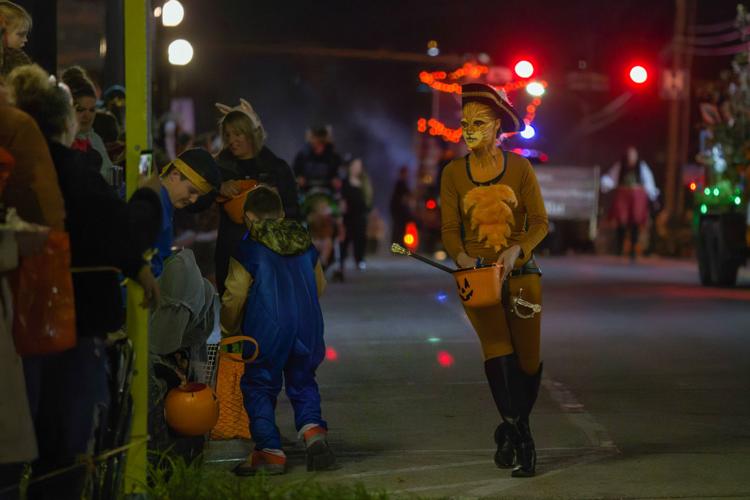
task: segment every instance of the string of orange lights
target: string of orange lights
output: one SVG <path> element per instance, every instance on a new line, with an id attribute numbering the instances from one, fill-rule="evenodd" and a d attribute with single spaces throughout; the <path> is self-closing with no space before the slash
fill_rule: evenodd
<path id="1" fill-rule="evenodd" d="M 421 118 L 418 121 L 417 128 L 420 133 L 426 133 L 432 136 L 439 136 L 449 142 L 457 143 L 461 140 L 462 131 L 460 128 L 454 129 L 447 126 L 439 120 L 434 118 L 429 119 Z"/>
<path id="2" fill-rule="evenodd" d="M 458 80 L 465 77 L 477 78 L 489 72 L 488 66 L 467 62 L 460 68 L 452 72 L 438 71 L 431 72 L 423 71 L 418 74 L 421 82 L 438 91 L 461 95 L 461 84 L 456 82 L 448 83 L 444 80 Z M 459 143 L 461 136 L 461 128 L 454 129 L 435 118 L 419 118 L 417 125 L 418 132 L 441 137 L 448 142 Z M 543 101 L 540 97 L 535 97 L 527 107 L 524 119 L 525 124 L 532 124 L 536 116 L 537 109 Z M 527 87 L 530 82 L 529 78 L 511 82 L 497 88 L 508 93 Z M 543 88 L 547 87 L 547 81 L 538 81 Z"/>

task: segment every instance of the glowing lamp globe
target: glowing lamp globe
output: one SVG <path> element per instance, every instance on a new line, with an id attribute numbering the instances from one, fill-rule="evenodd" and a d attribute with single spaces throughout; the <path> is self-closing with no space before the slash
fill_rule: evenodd
<path id="1" fill-rule="evenodd" d="M 215 394 L 207 385 L 199 383 L 190 383 L 173 389 L 169 392 L 165 400 L 164 410 L 167 423 L 176 433 L 187 436 L 199 436 L 207 433 L 215 426 L 219 415 L 219 403 Z"/>
<path id="2" fill-rule="evenodd" d="M 191 44 L 187 40 L 181 39 L 177 39 L 170 43 L 168 47 L 168 59 L 171 65 L 186 65 L 193 59 L 193 49 Z"/>
<path id="3" fill-rule="evenodd" d="M 529 139 L 533 138 L 536 134 L 535 129 L 530 124 L 526 124 L 526 125 L 523 131 L 521 131 L 520 135 L 525 139 Z"/>
<path id="4" fill-rule="evenodd" d="M 538 97 L 542 96 L 545 92 L 545 88 L 543 84 L 539 82 L 531 82 L 526 86 L 526 90 L 531 96 Z"/>
<path id="5" fill-rule="evenodd" d="M 181 3 L 177 0 L 168 0 L 163 6 L 161 10 L 163 26 L 172 27 L 179 25 L 182 21 L 184 17 L 184 9 Z"/>

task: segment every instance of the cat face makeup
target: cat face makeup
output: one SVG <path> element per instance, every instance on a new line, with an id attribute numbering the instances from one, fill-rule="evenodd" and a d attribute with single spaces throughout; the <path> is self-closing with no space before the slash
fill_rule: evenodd
<path id="1" fill-rule="evenodd" d="M 500 121 L 489 106 L 475 102 L 470 102 L 463 106 L 461 124 L 463 137 L 469 149 L 474 150 L 494 147 L 498 131 L 500 128 Z"/>

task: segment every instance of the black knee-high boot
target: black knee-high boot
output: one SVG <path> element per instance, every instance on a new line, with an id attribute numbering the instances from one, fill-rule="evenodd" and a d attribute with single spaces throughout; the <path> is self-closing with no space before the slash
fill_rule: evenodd
<path id="1" fill-rule="evenodd" d="M 519 368 L 517 374 L 520 388 L 524 391 L 525 395 L 523 399 L 524 407 L 520 409 L 520 413 L 517 425 L 519 439 L 516 446 L 517 465 L 512 472 L 512 477 L 529 477 L 535 475 L 536 457 L 536 453 L 535 446 L 531 432 L 529 418 L 531 412 L 537 399 L 544 364 L 540 364 L 539 368 L 536 374 L 532 375 L 527 375 Z"/>
<path id="2" fill-rule="evenodd" d="M 502 421 L 495 430 L 494 437 L 497 447 L 494 459 L 496 465 L 501 468 L 510 468 L 516 463 L 516 450 L 520 437 L 517 426 L 520 415 L 520 409 L 518 397 L 520 391 L 512 385 L 517 382 L 519 378 L 515 375 L 518 371 L 517 360 L 514 354 L 490 359 L 485 362 L 485 373 L 497 408 L 501 416 Z"/>

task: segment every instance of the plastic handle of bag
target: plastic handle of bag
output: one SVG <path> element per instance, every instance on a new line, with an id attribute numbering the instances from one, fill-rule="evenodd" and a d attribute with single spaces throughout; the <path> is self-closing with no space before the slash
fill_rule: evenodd
<path id="1" fill-rule="evenodd" d="M 246 364 L 254 362 L 257 358 L 259 354 L 259 346 L 257 341 L 253 337 L 245 336 L 233 336 L 224 338 L 220 342 L 220 346 L 224 346 L 243 341 L 249 341 L 255 345 L 255 351 L 249 359 L 243 359 L 241 353 L 232 353 L 220 351 L 220 355 L 225 358 L 232 361 Z"/>

